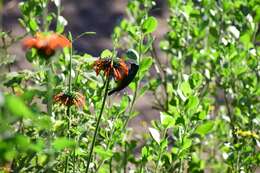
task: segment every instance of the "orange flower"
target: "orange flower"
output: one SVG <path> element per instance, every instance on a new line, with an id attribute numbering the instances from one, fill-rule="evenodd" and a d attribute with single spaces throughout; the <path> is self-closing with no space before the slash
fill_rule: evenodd
<path id="1" fill-rule="evenodd" d="M 65 36 L 54 33 L 53 32 L 49 33 L 42 33 L 38 32 L 34 37 L 25 39 L 22 43 L 24 49 L 34 48 L 38 50 L 38 52 L 48 57 L 52 56 L 54 54 L 56 49 L 67 47 L 71 47 L 71 43 Z"/>
<path id="2" fill-rule="evenodd" d="M 128 74 L 128 68 L 124 60 L 122 59 L 112 61 L 112 59 L 111 58 L 107 58 L 103 59 L 100 58 L 94 62 L 94 68 L 96 72 L 97 75 L 103 70 L 106 77 L 113 76 L 117 82 L 118 81 L 122 80 L 125 76 L 129 75 Z"/>
<path id="3" fill-rule="evenodd" d="M 71 94 L 64 92 L 66 93 L 62 92 L 54 96 L 54 100 L 55 102 L 66 106 L 70 106 L 74 105 L 78 107 L 83 107 L 85 104 L 85 97 L 81 94 L 77 92 L 71 93 Z"/>

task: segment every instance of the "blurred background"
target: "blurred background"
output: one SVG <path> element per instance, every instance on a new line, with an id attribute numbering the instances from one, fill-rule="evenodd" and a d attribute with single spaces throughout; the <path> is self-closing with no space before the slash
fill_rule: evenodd
<path id="1" fill-rule="evenodd" d="M 62 0 L 63 9 L 61 14 L 64 16 L 68 23 L 66 30 L 72 32 L 73 35 L 78 35 L 83 32 L 90 31 L 96 32 L 96 35 L 89 37 L 85 37 L 79 40 L 75 43 L 75 47 L 77 51 L 82 52 L 86 52 L 95 56 L 98 56 L 101 51 L 106 48 L 112 48 L 111 41 L 110 37 L 114 27 L 118 24 L 122 18 L 126 17 L 126 11 L 125 11 L 128 0 L 73 0 L 75 1 L 67 0 Z M 2 26 L 4 30 L 12 31 L 14 35 L 20 35 L 25 32 L 19 25 L 18 21 L 20 14 L 18 7 L 19 0 L 4 0 L 0 6 L 0 10 L 2 18 Z M 152 11 L 153 15 L 160 19 L 161 18 L 167 16 L 166 5 L 166 0 L 157 0 L 156 5 Z M 163 28 L 159 26 L 157 33 L 158 34 Z M 52 9 L 53 7 L 49 7 Z"/>

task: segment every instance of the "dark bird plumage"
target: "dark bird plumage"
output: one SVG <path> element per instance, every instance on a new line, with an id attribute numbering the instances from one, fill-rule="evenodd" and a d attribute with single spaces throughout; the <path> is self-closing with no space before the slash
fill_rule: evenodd
<path id="1" fill-rule="evenodd" d="M 130 63 L 130 68 L 127 76 L 125 76 L 122 80 L 118 81 L 117 86 L 108 93 L 109 96 L 116 92 L 117 92 L 125 88 L 126 87 L 132 82 L 136 75 L 139 68 L 139 66 L 138 65 L 134 63 Z"/>

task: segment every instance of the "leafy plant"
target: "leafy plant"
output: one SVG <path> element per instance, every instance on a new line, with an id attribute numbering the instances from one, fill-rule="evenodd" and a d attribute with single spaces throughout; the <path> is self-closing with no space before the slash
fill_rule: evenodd
<path id="1" fill-rule="evenodd" d="M 22 16 L 17 20 L 25 30 L 26 34 L 16 37 L 9 31 L 0 31 L 1 42 L 0 48 L 1 56 L 0 95 L 0 168 L 2 172 L 138 172 L 229 172 L 255 172 L 260 165 L 259 144 L 260 99 L 259 29 L 260 3 L 254 0 L 216 1 L 210 0 L 192 1 L 168 0 L 167 5 L 168 17 L 158 19 L 151 15 L 156 6 L 156 2 L 149 0 L 130 0 L 126 8 L 126 16 L 114 29 L 111 39 L 113 50 L 104 49 L 98 58 L 87 53 L 83 54 L 75 52 L 74 43 L 81 37 L 96 33 L 88 31 L 77 35 L 64 33 L 67 22 L 65 17 L 61 16 L 62 4 L 59 0 L 29 0 L 18 3 Z M 139 98 L 151 95 L 153 97 L 147 100 L 152 106 L 159 118 L 143 124 L 145 132 L 135 131 L 128 126 L 129 121 L 141 115 L 135 107 Z M 15 56 L 11 54 L 9 48 L 19 41 L 24 48 L 24 56 L 33 68 L 14 72 L 11 65 L 16 61 Z M 161 22 L 167 22 L 168 31 L 161 38 L 156 38 L 154 32 L 160 32 Z M 123 54 L 119 56 L 118 50 L 123 50 Z M 54 30 L 49 29 L 54 24 Z M 55 8 L 48 7 L 55 4 Z"/>

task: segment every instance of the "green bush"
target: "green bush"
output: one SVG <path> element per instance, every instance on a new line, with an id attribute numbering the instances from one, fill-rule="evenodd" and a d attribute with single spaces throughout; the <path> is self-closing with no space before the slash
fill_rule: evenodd
<path id="1" fill-rule="evenodd" d="M 127 15 L 114 30 L 111 39 L 113 50 L 105 49 L 98 59 L 89 54 L 77 54 L 73 47 L 78 38 L 85 37 L 95 32 L 86 32 L 76 35 L 64 32 L 67 22 L 61 14 L 62 4 L 57 0 L 27 0 L 18 4 L 22 17 L 17 20 L 26 31 L 25 35 L 14 37 L 11 32 L 1 31 L 1 59 L 0 66 L 4 69 L 0 76 L 0 171 L 5 172 L 98 172 L 102 173 L 113 172 L 166 172 L 228 172 L 255 172 L 260 165 L 260 156 L 259 152 L 260 142 L 259 132 L 260 128 L 260 27 L 260 3 L 255 0 L 225 0 L 221 1 L 205 0 L 168 0 L 167 8 L 170 17 L 161 19 L 167 22 L 168 31 L 162 38 L 156 38 L 154 32 L 160 32 L 160 24 L 155 17 L 150 15 L 156 4 L 153 0 L 129 0 L 126 10 Z M 128 121 L 141 114 L 135 108 L 136 101 L 149 93 L 154 98 L 146 101 L 153 104 L 152 108 L 156 110 L 159 118 L 144 126 L 147 133 L 140 133 L 129 128 Z M 9 53 L 9 48 L 17 42 L 21 43 L 26 51 L 24 57 L 32 64 L 33 70 L 11 71 L 10 67 L 15 61 L 15 56 Z M 108 94 L 114 87 L 116 91 L 126 87 L 130 88 L 121 94 Z M 50 4 L 57 5 L 53 12 L 47 8 Z M 49 29 L 51 23 L 57 24 L 54 32 Z M 118 50 L 124 50 L 123 58 L 119 59 Z M 140 138 L 136 138 L 132 133 L 138 133 Z"/>

